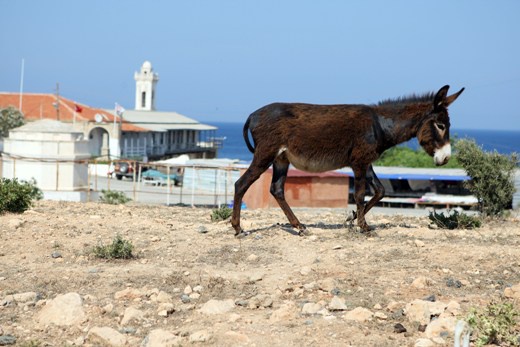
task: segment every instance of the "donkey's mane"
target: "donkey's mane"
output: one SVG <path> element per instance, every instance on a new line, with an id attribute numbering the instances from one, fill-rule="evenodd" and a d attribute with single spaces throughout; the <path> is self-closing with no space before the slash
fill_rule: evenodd
<path id="1" fill-rule="evenodd" d="M 434 92 L 429 92 L 420 95 L 414 94 L 399 97 L 390 99 L 386 99 L 378 102 L 377 106 L 400 106 L 410 104 L 420 103 L 433 102 L 435 94 Z"/>

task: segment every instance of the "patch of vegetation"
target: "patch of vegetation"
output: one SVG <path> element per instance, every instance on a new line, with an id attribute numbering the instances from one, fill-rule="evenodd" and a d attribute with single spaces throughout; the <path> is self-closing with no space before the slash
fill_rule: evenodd
<path id="1" fill-rule="evenodd" d="M 24 115 L 17 109 L 11 106 L 0 110 L 0 137 L 7 137 L 11 129 L 19 127 L 25 124 Z"/>
<path id="2" fill-rule="evenodd" d="M 473 216 L 458 212 L 457 210 L 454 210 L 450 213 L 438 213 L 435 211 L 429 213 L 429 219 L 436 225 L 440 228 L 453 230 L 454 229 L 473 229 L 481 227 L 482 223 L 480 218 L 476 216 Z"/>
<path id="3" fill-rule="evenodd" d="M 106 259 L 129 259 L 135 257 L 132 253 L 134 249 L 133 245 L 130 241 L 123 239 L 121 235 L 117 235 L 113 241 L 111 245 L 105 245 L 101 244 L 93 248 L 93 253 L 96 257 Z"/>
<path id="4" fill-rule="evenodd" d="M 232 209 L 224 205 L 219 208 L 213 210 L 211 215 L 211 219 L 213 222 L 222 221 L 228 219 L 232 214 Z"/>
<path id="5" fill-rule="evenodd" d="M 40 200 L 44 197 L 42 191 L 37 187 L 34 179 L 30 181 L 18 181 L 17 178 L 10 179 L 6 178 L 0 178 L 0 214 L 8 212 L 15 213 L 22 213 L 28 209 L 33 205 L 34 200 Z"/>
<path id="6" fill-rule="evenodd" d="M 411 167 L 416 168 L 434 168 L 436 167 L 431 157 L 421 148 L 415 150 L 405 145 L 393 147 L 385 151 L 381 156 L 374 164 L 376 166 Z M 447 164 L 442 167 L 444 168 L 459 168 L 461 167 L 456 158 L 452 157 Z"/>
<path id="7" fill-rule="evenodd" d="M 123 193 L 125 192 L 107 190 L 102 189 L 102 194 L 99 198 L 99 201 L 103 203 L 111 204 L 116 205 L 120 204 L 124 204 L 132 200 Z"/>
<path id="8" fill-rule="evenodd" d="M 491 152 L 485 152 L 476 144 L 474 140 L 459 140 L 456 146 L 457 152 L 456 157 L 471 178 L 472 179 L 464 184 L 478 200 L 479 211 L 488 216 L 501 216 L 507 208 L 511 208 L 512 199 L 515 191 L 514 180 L 514 174 L 518 161 L 518 156 L 515 152 L 509 156 L 501 154 L 495 151 Z"/>
<path id="9" fill-rule="evenodd" d="M 511 302 L 492 302 L 483 309 L 477 310 L 474 307 L 465 319 L 473 330 L 474 337 L 476 337 L 475 346 L 481 346 L 493 344 L 503 346 L 520 346 L 520 332 L 516 318 L 520 317 L 520 313 Z"/>

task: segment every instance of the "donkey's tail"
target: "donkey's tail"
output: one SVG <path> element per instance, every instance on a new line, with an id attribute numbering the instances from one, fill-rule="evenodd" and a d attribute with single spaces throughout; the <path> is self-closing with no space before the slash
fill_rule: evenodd
<path id="1" fill-rule="evenodd" d="M 251 143 L 249 139 L 249 135 L 248 134 L 251 117 L 248 117 L 248 118 L 245 123 L 243 129 L 243 136 L 246 144 L 250 152 L 253 153 L 255 152 L 255 149 Z"/>

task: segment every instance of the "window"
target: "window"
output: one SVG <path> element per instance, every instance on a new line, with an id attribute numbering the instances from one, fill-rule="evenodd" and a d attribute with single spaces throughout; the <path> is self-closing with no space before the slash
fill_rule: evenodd
<path id="1" fill-rule="evenodd" d="M 141 105 L 142 108 L 145 108 L 146 106 L 146 92 L 142 92 Z"/>

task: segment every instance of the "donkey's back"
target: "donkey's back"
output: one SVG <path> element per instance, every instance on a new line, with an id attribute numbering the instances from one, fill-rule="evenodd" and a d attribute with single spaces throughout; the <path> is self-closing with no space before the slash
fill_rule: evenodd
<path id="1" fill-rule="evenodd" d="M 273 159 L 283 154 L 298 169 L 311 172 L 321 172 L 336 169 L 350 165 L 352 159 L 360 159 L 367 156 L 368 152 L 375 152 L 376 145 L 374 131 L 374 126 L 375 113 L 372 107 L 364 105 L 320 105 L 296 103 L 273 103 L 257 110 L 250 115 L 244 126 L 244 138 L 249 149 L 257 156 Z M 254 146 L 249 142 L 248 129 L 254 141 Z M 366 157 L 369 161 L 375 159 Z"/>

